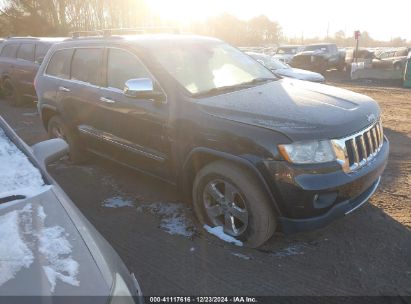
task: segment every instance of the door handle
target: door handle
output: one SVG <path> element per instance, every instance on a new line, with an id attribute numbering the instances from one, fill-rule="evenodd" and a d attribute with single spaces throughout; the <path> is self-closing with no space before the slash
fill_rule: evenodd
<path id="1" fill-rule="evenodd" d="M 109 103 L 114 103 L 117 101 L 104 97 L 100 97 L 100 101 L 102 102 Z"/>
<path id="2" fill-rule="evenodd" d="M 60 86 L 59 89 L 59 91 L 66 92 L 70 92 L 70 89 L 66 88 L 67 87 Z"/>

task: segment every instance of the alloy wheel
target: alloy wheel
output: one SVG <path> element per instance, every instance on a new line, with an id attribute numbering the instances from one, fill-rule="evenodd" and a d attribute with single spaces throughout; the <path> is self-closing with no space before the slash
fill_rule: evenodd
<path id="1" fill-rule="evenodd" d="M 226 234 L 236 237 L 242 235 L 248 226 L 248 212 L 244 197 L 238 188 L 227 181 L 221 180 L 211 180 L 205 187 L 203 193 L 203 202 L 205 211 L 212 224 L 216 226 L 223 226 L 223 229 Z"/>

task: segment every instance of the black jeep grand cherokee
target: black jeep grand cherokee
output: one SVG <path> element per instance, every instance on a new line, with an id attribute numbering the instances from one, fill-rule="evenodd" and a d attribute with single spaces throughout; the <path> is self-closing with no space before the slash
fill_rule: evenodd
<path id="1" fill-rule="evenodd" d="M 252 247 L 262 245 L 280 226 L 284 232 L 303 231 L 323 226 L 336 218 L 349 213 L 363 204 L 375 191 L 387 161 L 389 146 L 381 125 L 379 107 L 371 98 L 329 86 L 288 79 L 279 79 L 263 66 L 242 52 L 219 40 L 195 36 L 173 34 L 133 35 L 76 38 L 53 46 L 37 74 L 36 87 L 39 100 L 38 109 L 50 137 L 63 137 L 69 142 L 72 161 L 82 161 L 91 152 L 145 172 L 177 185 L 192 203 L 201 225 L 222 226 L 225 232 Z"/>

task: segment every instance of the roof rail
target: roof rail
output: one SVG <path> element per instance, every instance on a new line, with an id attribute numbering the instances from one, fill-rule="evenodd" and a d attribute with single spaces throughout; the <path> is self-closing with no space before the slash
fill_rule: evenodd
<path id="1" fill-rule="evenodd" d="M 8 39 L 24 39 L 35 40 L 39 40 L 39 38 L 37 37 L 28 36 L 24 37 L 20 37 L 16 36 L 17 37 L 9 36 L 5 38 Z"/>
<path id="2" fill-rule="evenodd" d="M 73 39 L 78 38 L 92 36 L 98 36 L 109 37 L 113 35 L 135 34 L 158 33 L 164 33 L 166 32 L 176 34 L 180 34 L 180 29 L 176 27 L 166 27 L 164 26 L 160 27 L 156 27 L 147 27 L 125 28 L 115 28 L 99 30 L 87 31 L 76 31 L 70 33 Z"/>
<path id="3" fill-rule="evenodd" d="M 92 36 L 103 36 L 104 34 L 105 33 L 101 30 L 95 30 L 91 31 L 78 31 L 70 32 L 70 35 L 73 37 L 71 38 L 76 38 Z"/>

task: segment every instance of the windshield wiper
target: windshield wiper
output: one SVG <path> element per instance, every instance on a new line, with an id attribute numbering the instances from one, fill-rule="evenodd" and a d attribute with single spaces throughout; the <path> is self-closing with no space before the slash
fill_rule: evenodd
<path id="1" fill-rule="evenodd" d="M 241 85 L 251 85 L 261 83 L 277 80 L 278 80 L 278 78 L 270 77 L 268 77 L 263 78 L 256 78 L 251 81 L 247 82 L 241 83 Z"/>
<path id="2" fill-rule="evenodd" d="M 219 93 L 234 91 L 240 88 L 242 88 L 252 86 L 257 84 L 266 82 L 271 81 L 278 80 L 278 78 L 271 77 L 269 78 L 257 78 L 252 80 L 252 81 L 240 83 L 238 84 L 213 88 L 207 91 L 193 94 L 194 97 L 204 97 L 211 96 L 215 95 Z"/>
<path id="3" fill-rule="evenodd" d="M 20 195 L 13 195 L 9 196 L 0 198 L 0 204 L 6 203 L 12 201 L 17 200 L 21 200 L 26 198 L 26 196 Z"/>

